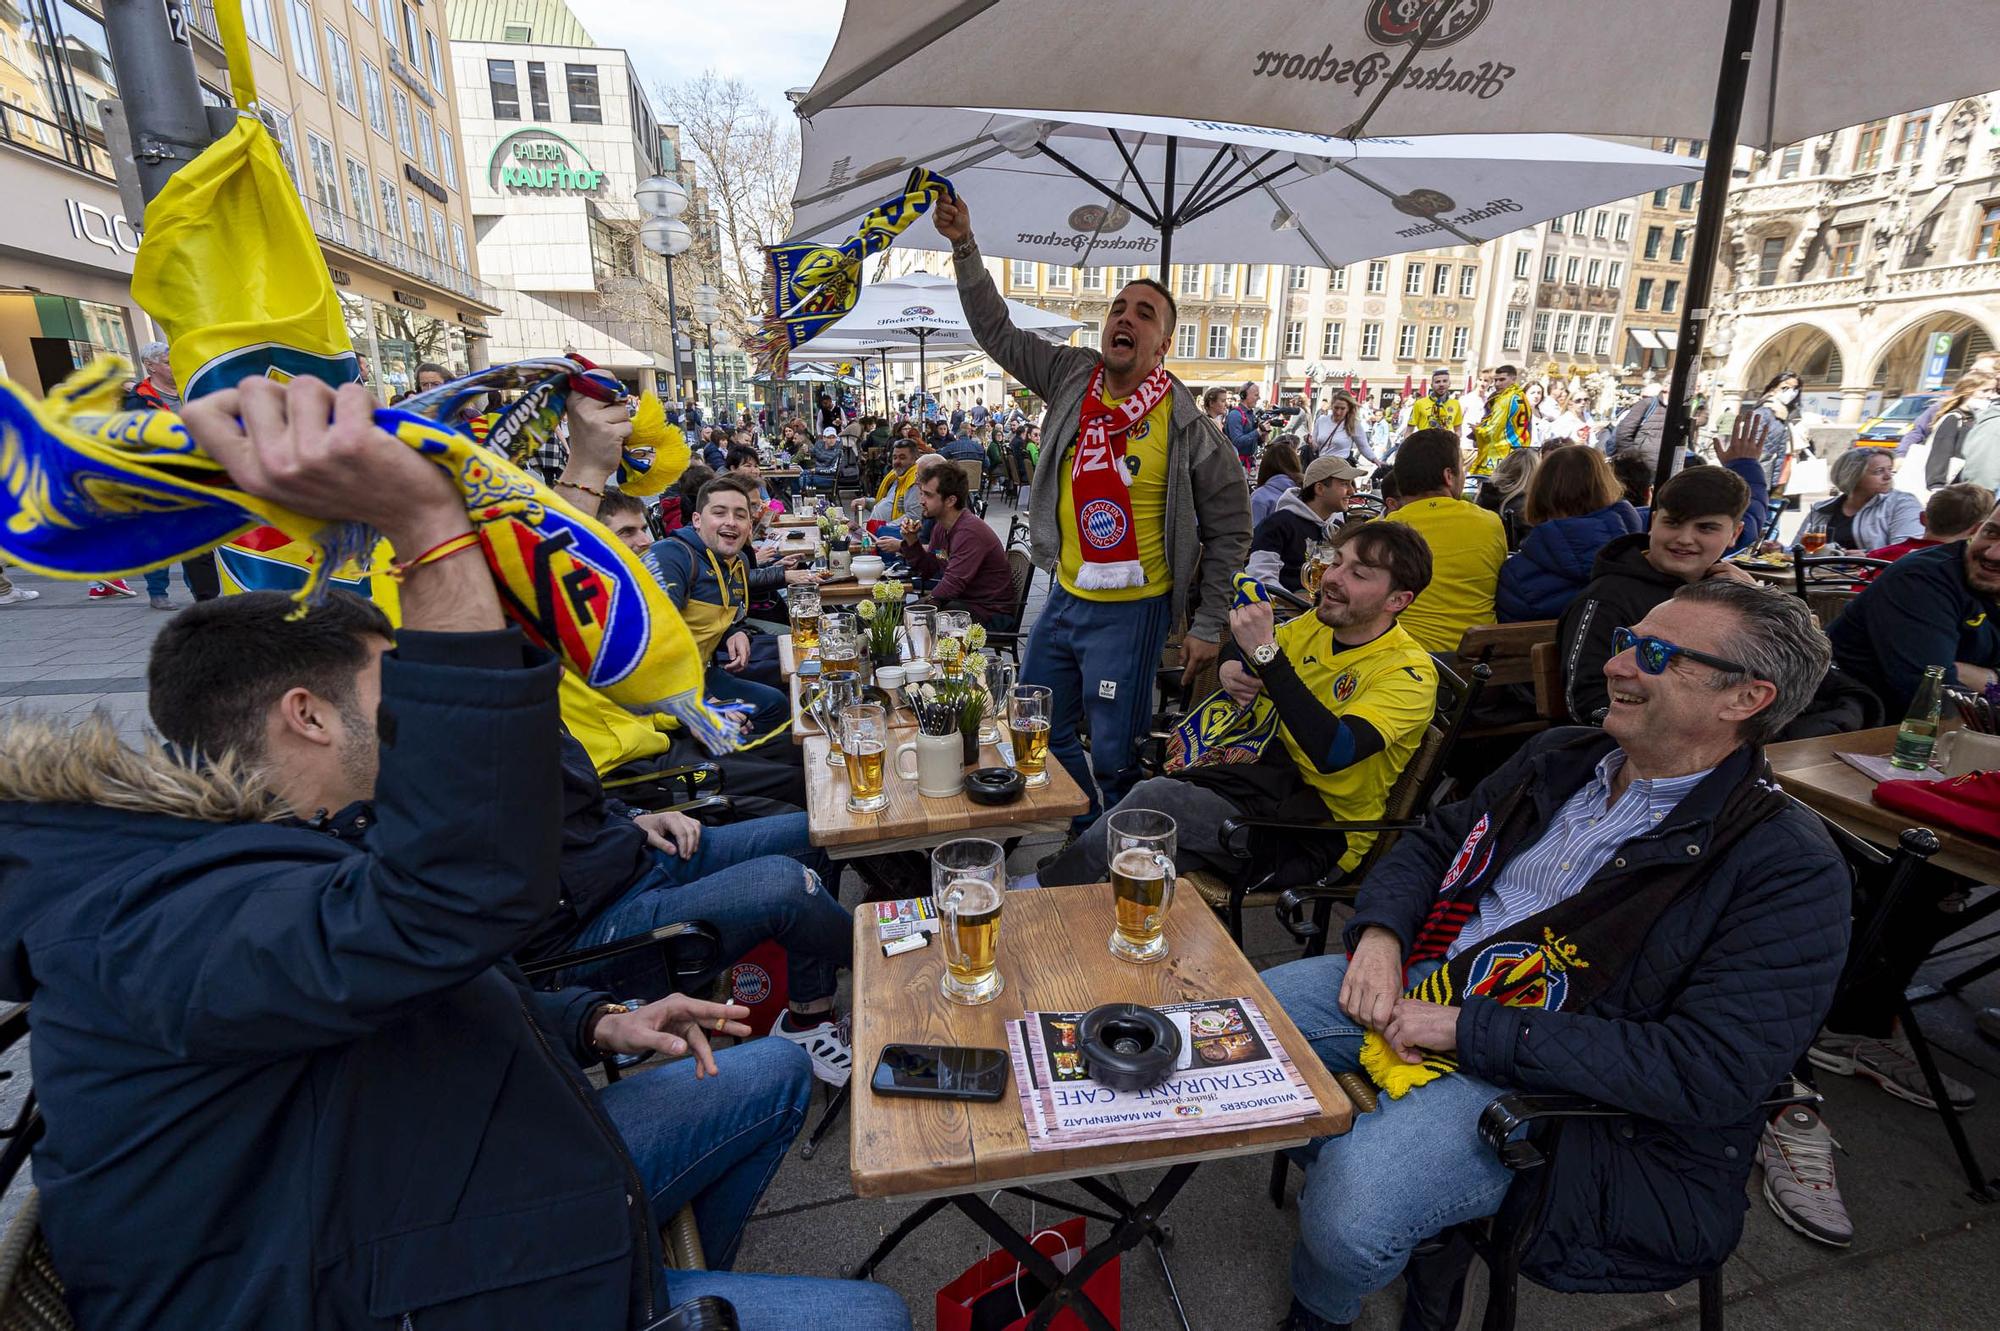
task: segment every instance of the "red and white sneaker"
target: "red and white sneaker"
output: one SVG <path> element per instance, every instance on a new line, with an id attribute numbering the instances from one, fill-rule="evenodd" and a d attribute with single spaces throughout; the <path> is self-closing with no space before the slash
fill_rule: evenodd
<path id="1" fill-rule="evenodd" d="M 111 579 L 92 583 L 87 593 L 88 599 L 94 601 L 110 600 L 120 597 L 134 598 L 139 594 L 128 585 L 124 579 Z"/>

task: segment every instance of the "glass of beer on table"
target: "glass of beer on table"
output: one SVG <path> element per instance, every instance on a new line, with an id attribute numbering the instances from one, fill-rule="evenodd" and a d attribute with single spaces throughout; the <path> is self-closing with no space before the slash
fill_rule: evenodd
<path id="1" fill-rule="evenodd" d="M 990 840 L 966 838 L 944 843 L 932 852 L 933 895 L 939 914 L 946 966 L 940 989 L 948 1000 L 969 1006 L 989 1002 L 1003 990 L 1003 981 L 996 965 L 1005 882 L 1005 858 L 1003 848 Z"/>
<path id="2" fill-rule="evenodd" d="M 1809 556 L 1817 555 L 1825 546 L 1827 539 L 1827 534 L 1825 530 L 1808 530 L 1800 533 L 1799 542 L 1802 551 Z"/>
<path id="3" fill-rule="evenodd" d="M 1135 808 L 1112 814 L 1106 818 L 1109 871 L 1113 890 L 1116 925 L 1107 943 L 1112 956 L 1140 963 L 1156 962 L 1168 955 L 1163 925 L 1173 897 L 1176 824 L 1167 814 Z"/>
<path id="4" fill-rule="evenodd" d="M 884 774 L 888 736 L 886 707 L 878 703 L 857 703 L 844 708 L 840 714 L 842 736 L 841 741 L 850 791 L 846 807 L 852 812 L 869 813 L 881 811 L 888 803 L 884 781 Z"/>
<path id="5" fill-rule="evenodd" d="M 1325 571 L 1332 562 L 1332 543 L 1323 541 L 1308 541 L 1306 559 L 1301 569 L 1301 585 L 1308 598 L 1317 598 L 1319 585 Z"/>
<path id="6" fill-rule="evenodd" d="M 794 662 L 801 660 L 819 648 L 822 604 L 818 590 L 804 587 L 794 587 L 788 591 L 788 606 L 790 617 Z"/>
<path id="7" fill-rule="evenodd" d="M 860 655 L 859 617 L 848 612 L 829 612 L 822 612 L 819 625 L 819 646 L 823 672 L 858 671 Z"/>
<path id="8" fill-rule="evenodd" d="M 863 700 L 858 670 L 822 672 L 816 686 L 808 683 L 804 687 L 817 689 L 811 696 L 811 712 L 828 738 L 827 763 L 833 766 L 845 766 L 841 743 L 841 717 L 844 709 Z"/>
<path id="9" fill-rule="evenodd" d="M 1046 771 L 1051 720 L 1051 690 L 1045 685 L 1016 685 L 1007 696 L 1007 724 L 1012 747 L 1014 768 L 1022 775 L 1026 786 L 1036 787 L 1048 784 L 1049 778 Z"/>

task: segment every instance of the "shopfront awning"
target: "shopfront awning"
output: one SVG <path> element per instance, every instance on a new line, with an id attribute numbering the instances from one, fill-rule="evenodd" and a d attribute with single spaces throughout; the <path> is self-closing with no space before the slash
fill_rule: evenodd
<path id="1" fill-rule="evenodd" d="M 1643 351 L 1658 351 L 1663 349 L 1658 333 L 1653 329 L 1634 328 L 1627 330 L 1628 336 L 1636 347 Z"/>

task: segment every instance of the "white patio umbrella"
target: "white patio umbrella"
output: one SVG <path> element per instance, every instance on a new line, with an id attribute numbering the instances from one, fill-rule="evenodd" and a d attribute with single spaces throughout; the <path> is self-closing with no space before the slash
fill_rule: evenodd
<path id="1" fill-rule="evenodd" d="M 926 273 L 911 273 L 899 279 L 862 285 L 853 309 L 812 339 L 793 349 L 792 355 L 825 356 L 852 347 L 857 341 L 916 348 L 918 355 L 921 389 L 927 392 L 927 354 L 931 348 L 977 350 L 953 279 Z M 1083 325 L 1078 321 L 1009 299 L 1007 313 L 1016 326 L 1060 340 Z"/>
<path id="2" fill-rule="evenodd" d="M 1251 262 L 1340 267 L 1356 261 L 1443 244 L 1475 244 L 1553 216 L 1701 178 L 1700 161 L 1583 136 L 1545 134 L 1467 135 L 1355 140 L 1162 117 L 954 109 L 859 108 L 830 110 L 804 123 L 793 238 L 836 241 L 915 165 L 948 177 L 971 207 L 983 250 L 992 256 L 1078 266 L 1106 263 Z M 904 247 L 950 249 L 933 226 L 918 225 L 898 238 Z"/>
<path id="3" fill-rule="evenodd" d="M 1204 118 L 1344 137 L 1481 132 L 1588 132 L 1706 138 L 1709 154 L 1679 334 L 1658 479 L 1669 477 L 1690 425 L 1687 404 L 1700 353 L 1734 152 L 1741 142 L 1767 151 L 1838 128 L 1987 91 L 1993 86 L 1992 0 L 1917 0 L 1891 9 L 1863 0 L 1677 0 L 1669 6 L 1599 0 L 1262 0 L 1253 11 L 1208 0 L 1122 0 L 1115 8 L 1066 0 L 846 0 L 841 28 L 820 76 L 796 106 L 808 118 L 836 106 L 985 106 Z"/>

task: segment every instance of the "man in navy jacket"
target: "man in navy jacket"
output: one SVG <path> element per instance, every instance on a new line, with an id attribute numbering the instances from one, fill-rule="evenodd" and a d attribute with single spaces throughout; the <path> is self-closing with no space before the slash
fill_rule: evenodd
<path id="1" fill-rule="evenodd" d="M 907 1327 L 901 1304 L 878 1287 L 661 1271 L 656 1217 L 691 1201 L 728 1263 L 742 1223 L 803 1115 L 809 1074 L 796 1046 L 770 1040 L 712 1055 L 703 1032 L 745 1033 L 744 1009 L 674 996 L 627 1012 L 586 989 L 539 996 L 506 961 L 558 904 L 561 814 L 556 663 L 507 626 L 476 546 L 409 570 L 397 643 L 349 631 L 338 607 L 322 607 L 310 683 L 242 701 L 231 751 L 206 761 L 125 750 L 108 724 L 14 721 L 0 741 L 0 995 L 34 1002 L 33 1069 L 48 1132 L 34 1154 L 45 1230 L 81 1327 L 644 1327 L 681 1300 L 711 1292 L 733 1300 L 745 1327 L 793 1328 L 813 1310 L 851 1327 Z M 301 378 L 281 386 L 260 378 L 188 405 L 188 429 L 243 490 L 316 518 L 367 522 L 401 551 L 429 552 L 470 530 L 460 497 L 441 472 L 373 426 L 366 390 Z M 693 1056 L 594 1093 L 579 1069 L 584 1058 L 638 1052 Z"/>
<path id="2" fill-rule="evenodd" d="M 1626 1121 L 1569 1123 L 1549 1167 L 1547 1200 L 1525 1258 L 1537 1281 L 1567 1290 L 1670 1288 L 1722 1263 L 1736 1244 L 1746 1206 L 1745 1184 L 1765 1121 L 1759 1103 L 1791 1072 L 1829 1007 L 1847 947 L 1850 886 L 1846 869 L 1814 815 L 1772 797 L 1760 746 L 1810 699 L 1829 654 L 1803 603 L 1724 579 L 1686 586 L 1634 626 L 1640 638 L 1605 664 L 1612 702 L 1602 730 L 1560 729 L 1539 736 L 1464 799 L 1399 841 L 1364 882 L 1346 939 L 1351 954 L 1305 959 L 1266 973 L 1271 990 L 1332 1069 L 1355 1069 L 1364 1031 L 1380 1032 L 1393 1054 L 1416 1063 L 1430 1050 L 1456 1060 L 1459 1069 L 1358 1116 L 1350 1134 L 1317 1142 L 1301 1198 L 1291 1328 L 1319 1331 L 1354 1321 L 1365 1294 L 1391 1281 L 1429 1234 L 1497 1210 L 1514 1179 L 1475 1130 L 1481 1110 L 1505 1090 L 1576 1093 L 1631 1112 Z M 1598 952 L 1597 997 L 1580 1008 L 1507 1006 L 1477 995 L 1454 1007 L 1403 996 L 1442 963 L 1405 961 L 1434 926 L 1432 908 L 1455 887 L 1479 890 L 1447 957 L 1525 927 L 1574 894 L 1610 881 L 1641 889 L 1664 874 L 1681 879 L 1666 906 L 1625 955 Z"/>

